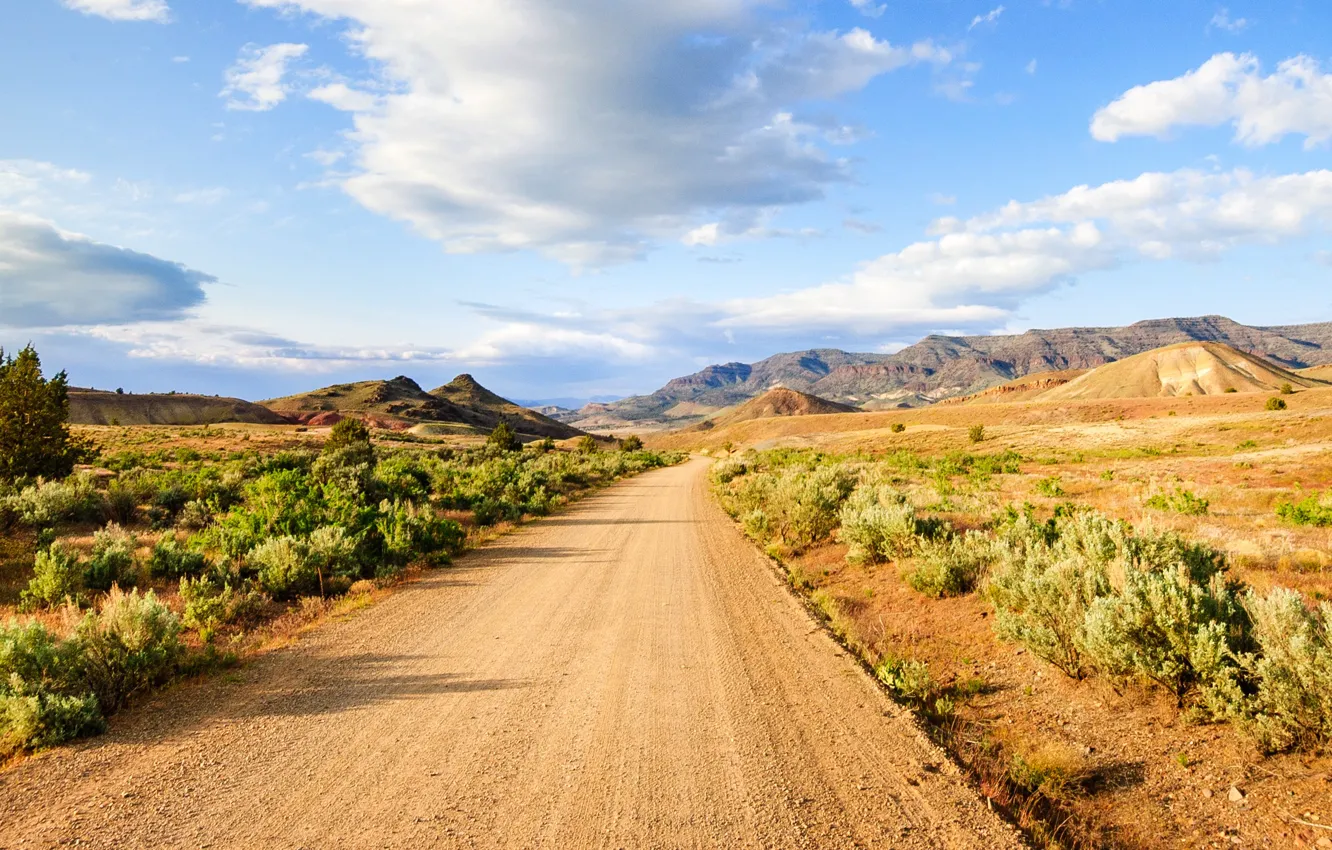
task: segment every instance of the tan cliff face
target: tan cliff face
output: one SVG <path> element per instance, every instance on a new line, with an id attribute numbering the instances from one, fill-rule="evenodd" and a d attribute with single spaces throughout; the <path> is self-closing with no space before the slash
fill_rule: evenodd
<path id="1" fill-rule="evenodd" d="M 1228 393 L 1277 392 L 1287 383 L 1293 388 L 1312 388 L 1322 383 L 1220 343 L 1204 342 L 1173 345 L 1136 355 L 1096 369 L 1040 395 L 1040 401 L 1091 399 L 1199 396 Z"/>

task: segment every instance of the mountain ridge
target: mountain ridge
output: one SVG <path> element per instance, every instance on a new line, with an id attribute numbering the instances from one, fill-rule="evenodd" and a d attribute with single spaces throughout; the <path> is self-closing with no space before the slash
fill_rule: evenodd
<path id="1" fill-rule="evenodd" d="M 750 364 L 735 362 L 714 365 L 672 380 L 652 393 L 585 407 L 559 416 L 565 423 L 601 428 L 632 425 L 682 426 L 762 394 L 774 386 L 783 386 L 863 409 L 922 406 L 946 399 L 971 395 L 1032 374 L 1094 368 L 1164 346 L 1188 342 L 1218 342 L 1291 370 L 1332 364 L 1332 322 L 1268 326 L 1248 326 L 1219 315 L 1143 320 L 1126 326 L 1035 329 L 1012 335 L 968 336 L 930 335 L 893 354 L 845 352 L 838 349 L 813 349 L 778 354 Z M 667 415 L 678 406 L 684 416 Z"/>

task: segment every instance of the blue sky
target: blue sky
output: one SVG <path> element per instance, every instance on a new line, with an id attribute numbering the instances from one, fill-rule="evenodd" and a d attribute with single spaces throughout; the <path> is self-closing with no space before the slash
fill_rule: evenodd
<path id="1" fill-rule="evenodd" d="M 0 344 L 11 349 L 30 340 L 77 384 L 268 397 L 337 381 L 410 374 L 429 387 L 464 370 L 517 399 L 592 398 L 644 392 L 702 365 L 812 347 L 891 351 L 931 331 L 985 333 L 1215 313 L 1258 325 L 1332 320 L 1332 7 L 1325 3 L 888 0 L 679 0 L 668 4 L 622 0 L 17 0 L 0 35 Z"/>

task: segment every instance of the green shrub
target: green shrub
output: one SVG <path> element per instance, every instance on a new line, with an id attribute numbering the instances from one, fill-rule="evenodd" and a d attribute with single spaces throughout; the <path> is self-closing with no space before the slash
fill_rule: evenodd
<path id="1" fill-rule="evenodd" d="M 207 560 L 203 554 L 192 551 L 181 545 L 173 535 L 165 534 L 156 542 L 148 564 L 151 576 L 176 579 L 181 577 L 199 575 L 207 569 Z"/>
<path id="2" fill-rule="evenodd" d="M 1239 719 L 1266 752 L 1279 751 L 1298 746 L 1314 747 L 1332 740 L 1332 604 L 1324 602 L 1311 611 L 1297 591 L 1276 588 L 1263 598 L 1251 592 L 1244 598 L 1244 605 L 1252 621 L 1252 633 L 1258 647 L 1258 653 L 1241 656 L 1247 674 L 1256 682 L 1257 691 Z"/>
<path id="3" fill-rule="evenodd" d="M 849 471 L 839 464 L 818 467 L 812 470 L 784 470 L 775 483 L 771 493 L 771 506 L 768 512 L 777 535 L 784 542 L 798 550 L 828 538 L 838 525 L 839 509 L 854 487 L 854 479 Z"/>
<path id="4" fill-rule="evenodd" d="M 1269 411 L 1283 411 L 1287 409 L 1288 405 L 1284 399 L 1277 397 L 1271 397 L 1266 403 L 1265 408 Z"/>
<path id="5" fill-rule="evenodd" d="M 591 434 L 585 434 L 577 440 L 576 447 L 579 452 L 585 454 L 592 454 L 598 452 L 598 445 L 596 440 Z"/>
<path id="6" fill-rule="evenodd" d="M 82 689 L 77 645 L 62 641 L 39 623 L 24 625 L 12 623 L 0 628 L 0 758 L 21 750 L 52 746 L 74 738 L 103 731 L 104 723 L 96 698 Z"/>
<path id="7" fill-rule="evenodd" d="M 970 442 L 974 444 L 983 442 L 985 439 L 985 430 L 983 424 L 977 424 L 970 427 L 968 431 Z"/>
<path id="8" fill-rule="evenodd" d="M 636 435 L 631 435 L 619 441 L 619 449 L 624 452 L 634 452 L 643 450 L 643 441 Z"/>
<path id="9" fill-rule="evenodd" d="M 54 542 L 44 551 L 39 551 L 34 559 L 33 577 L 21 595 L 21 606 L 28 610 L 40 607 L 53 607 L 69 601 L 78 604 L 82 595 L 84 568 L 77 555 L 58 542 Z"/>
<path id="10" fill-rule="evenodd" d="M 1289 395 L 1294 393 L 1294 389 L 1291 384 L 1287 382 L 1282 384 L 1279 388 L 1279 392 L 1283 395 Z"/>
<path id="11" fill-rule="evenodd" d="M 1001 533 L 998 562 L 991 572 L 986 585 L 986 594 L 997 610 L 993 627 L 1001 639 L 1017 641 L 1073 678 L 1082 678 L 1090 672 L 1085 653 L 1083 624 L 1094 600 L 1111 594 L 1109 564 L 1123 554 L 1127 545 L 1123 526 L 1089 510 L 1060 517 L 1052 527 L 1041 526 L 1024 515 L 1006 526 Z"/>
<path id="12" fill-rule="evenodd" d="M 105 518 L 110 522 L 124 525 L 134 523 L 138 510 L 138 497 L 132 488 L 120 480 L 113 480 L 109 485 L 104 497 L 103 508 Z"/>
<path id="13" fill-rule="evenodd" d="M 1278 504 L 1276 510 L 1277 516 L 1287 522 L 1297 525 L 1304 525 L 1320 527 L 1332 527 L 1332 492 L 1321 494 L 1311 494 L 1299 502 L 1286 502 Z"/>
<path id="14" fill-rule="evenodd" d="M 893 433 L 903 433 L 906 429 L 906 425 L 903 423 L 893 423 L 890 427 L 890 431 Z"/>
<path id="15" fill-rule="evenodd" d="M 200 499 L 193 499 L 183 505 L 176 518 L 177 527 L 189 530 L 200 530 L 208 526 L 213 521 L 213 511 L 205 501 Z"/>
<path id="16" fill-rule="evenodd" d="M 309 548 L 305 541 L 292 536 L 282 536 L 266 539 L 249 552 L 246 559 L 249 566 L 256 571 L 256 581 L 265 592 L 279 599 L 290 599 L 300 596 L 317 595 L 320 591 L 318 570 L 309 557 Z"/>
<path id="17" fill-rule="evenodd" d="M 512 425 L 506 421 L 501 421 L 487 437 L 487 445 L 492 448 L 504 452 L 521 451 L 522 443 Z"/>
<path id="18" fill-rule="evenodd" d="M 180 597 L 185 606 L 182 621 L 185 626 L 199 630 L 206 641 L 218 626 L 252 619 L 267 601 L 264 596 L 252 588 L 236 591 L 229 582 L 220 580 L 215 577 L 201 576 L 196 578 L 182 577 L 179 587 Z"/>
<path id="19" fill-rule="evenodd" d="M 116 523 L 109 523 L 105 528 L 95 532 L 91 556 L 85 571 L 84 584 L 88 589 L 106 591 L 116 585 L 131 586 L 135 583 L 134 562 L 135 538 Z"/>
<path id="20" fill-rule="evenodd" d="M 1248 621 L 1233 587 L 1219 570 L 1204 579 L 1183 562 L 1162 568 L 1145 568 L 1133 563 L 1123 564 L 1123 586 L 1114 594 L 1094 600 L 1086 616 L 1084 642 L 1089 661 L 1099 672 L 1115 680 L 1142 679 L 1158 684 L 1174 695 L 1181 706 L 1192 689 L 1207 684 L 1203 676 L 1216 677 L 1215 662 L 1242 646 Z"/>
<path id="21" fill-rule="evenodd" d="M 408 503 L 381 503 L 376 527 L 383 541 L 383 558 L 390 566 L 406 564 L 418 558 L 428 563 L 446 563 L 451 555 L 461 551 L 465 538 L 465 531 L 455 521 L 439 516 L 430 508 L 416 508 Z"/>
<path id="22" fill-rule="evenodd" d="M 711 469 L 711 475 L 714 482 L 718 484 L 727 484 L 736 478 L 747 474 L 749 470 L 747 463 L 742 458 L 731 457 L 715 462 Z"/>
<path id="23" fill-rule="evenodd" d="M 92 476 L 86 473 L 81 473 L 59 481 L 44 481 L 39 479 L 36 484 L 23 488 L 20 492 L 6 499 L 7 507 L 14 512 L 23 524 L 36 528 L 48 528 L 63 522 L 72 522 L 95 519 L 102 514 L 102 500 Z"/>
<path id="24" fill-rule="evenodd" d="M 172 675 L 184 649 L 178 640 L 180 620 L 150 591 L 141 596 L 135 590 L 125 594 L 117 588 L 112 590 L 98 613 L 89 613 L 79 625 L 74 636 L 81 654 L 80 667 L 84 684 L 95 695 L 104 714 L 110 714 L 124 705 L 136 693 L 164 681 Z"/>
<path id="25" fill-rule="evenodd" d="M 916 557 L 914 569 L 905 575 L 906 584 L 919 592 L 935 598 L 961 595 L 971 591 L 995 557 L 995 545 L 989 536 L 977 531 L 968 531 L 964 536 L 954 537 L 941 541 L 927 541 L 922 544 Z"/>
<path id="26" fill-rule="evenodd" d="M 856 489 L 841 508 L 839 515 L 841 526 L 837 537 L 849 547 L 847 558 L 854 562 L 879 563 L 908 556 L 914 551 L 918 543 L 918 520 L 914 509 L 902 494 L 887 486 L 864 485 Z"/>
<path id="27" fill-rule="evenodd" d="M 1206 498 L 1200 497 L 1188 490 L 1177 487 L 1172 493 L 1158 493 L 1145 500 L 1145 506 L 1154 510 L 1167 511 L 1186 515 L 1197 516 L 1208 514 L 1210 503 Z"/>
<path id="28" fill-rule="evenodd" d="M 741 521 L 743 530 L 750 538 L 760 542 L 766 541 L 770 535 L 770 524 L 767 514 L 762 510 L 757 508 L 744 515 Z"/>
<path id="29" fill-rule="evenodd" d="M 363 451 L 370 449 L 370 433 L 368 428 L 360 419 L 350 418 L 344 418 L 334 424 L 327 439 L 324 444 L 322 452 L 326 454 L 350 447 Z"/>
<path id="30" fill-rule="evenodd" d="M 1035 484 L 1035 490 L 1040 494 L 1052 498 L 1058 498 L 1064 496 L 1065 492 L 1062 486 L 1062 479 L 1058 476 L 1051 476 L 1040 480 Z"/>

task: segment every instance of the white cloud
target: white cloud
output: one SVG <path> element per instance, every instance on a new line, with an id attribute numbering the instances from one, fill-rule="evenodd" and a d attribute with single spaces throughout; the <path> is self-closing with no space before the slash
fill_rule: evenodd
<path id="1" fill-rule="evenodd" d="M 367 59 L 372 78 L 319 96 L 352 113 L 350 176 L 340 176 L 343 189 L 368 209 L 405 222 L 454 253 L 532 249 L 576 265 L 635 259 L 662 240 L 676 240 L 708 221 L 724 220 L 738 211 L 780 208 L 821 198 L 828 187 L 851 179 L 851 164 L 831 151 L 860 134 L 801 117 L 805 108 L 863 88 L 878 76 L 912 64 L 945 65 L 951 52 L 929 41 L 895 46 L 864 31 L 810 32 L 794 18 L 776 19 L 765 0 L 691 0 L 675 3 L 605 3 L 598 0 L 517 0 L 507 3 L 440 3 L 426 16 L 414 0 L 246 0 L 251 4 L 345 21 L 352 48 Z"/>
<path id="2" fill-rule="evenodd" d="M 344 83 L 333 83 L 313 89 L 306 95 L 310 98 L 325 103 L 341 111 L 356 112 L 366 112 L 371 110 L 378 104 L 378 97 L 369 93 L 352 89 Z"/>
<path id="3" fill-rule="evenodd" d="M 995 24 L 1006 8 L 1001 4 L 984 15 L 979 15 L 975 16 L 968 27 L 968 32 L 983 24 Z"/>
<path id="4" fill-rule="evenodd" d="M 1228 8 L 1222 6 L 1209 21 L 1208 30 L 1219 29 L 1233 33 L 1237 33 L 1247 28 L 1250 23 L 1247 19 L 1240 17 L 1231 20 Z"/>
<path id="5" fill-rule="evenodd" d="M 873 2 L 875 0 L 849 0 L 852 6 L 857 9 L 860 13 L 870 17 L 879 17 L 885 12 L 887 8 L 886 4 Z"/>
<path id="6" fill-rule="evenodd" d="M 225 73 L 225 86 L 218 95 L 227 99 L 227 108 L 232 110 L 265 111 L 272 109 L 286 99 L 290 87 L 284 80 L 289 62 L 306 54 L 308 46 L 304 44 L 279 43 L 263 47 L 252 44 L 243 47 L 238 59 Z"/>
<path id="7" fill-rule="evenodd" d="M 932 204 L 940 206 L 949 206 L 954 205 L 957 201 L 957 196 L 943 193 L 936 192 L 929 195 L 928 199 Z"/>
<path id="8" fill-rule="evenodd" d="M 1207 261 L 1238 245 L 1274 243 L 1332 229 L 1332 170 L 1259 177 L 1244 171 L 1205 173 L 1185 170 L 1074 188 L 1062 194 L 1027 202 L 1015 202 L 971 219 L 943 218 L 932 225 L 936 236 L 867 262 L 847 278 L 776 295 L 709 302 L 672 301 L 632 311 L 579 311 L 556 317 L 486 308 L 485 317 L 526 329 L 541 327 L 574 330 L 647 346 L 656 352 L 682 352 L 742 336 L 772 346 L 806 344 L 811 334 L 825 334 L 855 345 L 942 327 L 982 332 L 1004 327 L 1022 301 L 1088 274 L 1132 263 L 1173 259 Z M 703 245 L 721 232 L 698 233 Z"/>
<path id="9" fill-rule="evenodd" d="M 1099 141 L 1114 142 L 1126 136 L 1149 135 L 1163 137 L 1179 126 L 1216 126 L 1233 122 L 1236 142 L 1252 147 L 1273 143 L 1290 134 L 1305 135 L 1305 148 L 1312 148 L 1332 138 L 1332 74 L 1324 73 L 1318 61 L 1303 55 L 1282 62 L 1273 74 L 1262 77 L 1258 60 L 1250 54 L 1220 53 L 1198 68 L 1174 79 L 1159 81 L 1133 88 L 1096 113 L 1091 123 L 1091 135 Z"/>
<path id="10" fill-rule="evenodd" d="M 93 15 L 116 21 L 143 21 L 161 23 L 167 23 L 170 19 L 170 10 L 165 0 L 62 0 L 66 7 L 89 15 Z"/>
<path id="11" fill-rule="evenodd" d="M 72 325 L 109 324 L 178 317 L 204 300 L 203 285 L 216 281 L 210 276 L 152 256 L 97 242 L 59 229 L 49 220 L 19 213 L 0 211 L 0 326 L 31 328 Z"/>
<path id="12" fill-rule="evenodd" d="M 1034 58 L 1029 61 L 1025 67 L 1025 72 L 1029 75 L 1033 75 L 1037 72 L 1038 64 L 1038 60 Z"/>
<path id="13" fill-rule="evenodd" d="M 191 57 L 184 55 L 178 55 L 172 57 L 171 62 L 178 64 L 183 64 L 191 62 Z"/>
<path id="14" fill-rule="evenodd" d="M 52 188 L 84 186 L 90 182 L 92 176 L 80 170 L 63 168 L 47 162 L 21 159 L 17 160 L 0 160 L 0 201 L 12 210 L 37 210 L 49 203 Z"/>

